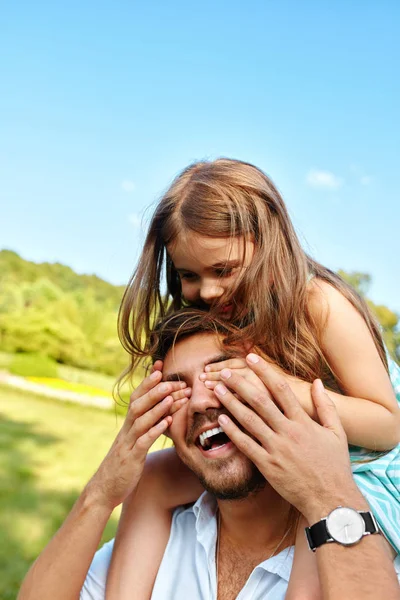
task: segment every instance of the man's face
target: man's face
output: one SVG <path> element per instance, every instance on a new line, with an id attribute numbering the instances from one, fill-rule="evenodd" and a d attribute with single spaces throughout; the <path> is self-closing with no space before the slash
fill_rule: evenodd
<path id="1" fill-rule="evenodd" d="M 247 496 L 265 485 L 265 480 L 250 460 L 240 452 L 219 427 L 218 416 L 227 412 L 212 390 L 207 389 L 199 377 L 207 364 L 227 359 L 221 350 L 221 345 L 216 335 L 204 332 L 181 340 L 167 353 L 164 361 L 163 380 L 183 380 L 193 389 L 188 403 L 174 415 L 169 432 L 180 458 L 198 477 L 203 486 L 219 499 L 239 499 Z M 213 435 L 206 437 L 213 430 Z"/>

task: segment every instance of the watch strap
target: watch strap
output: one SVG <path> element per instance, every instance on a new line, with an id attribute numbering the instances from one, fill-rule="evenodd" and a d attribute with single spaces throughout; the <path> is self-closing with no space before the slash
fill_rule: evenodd
<path id="1" fill-rule="evenodd" d="M 310 527 L 305 528 L 306 535 L 310 549 L 314 551 L 323 544 L 335 541 L 328 532 L 326 519 L 322 519 Z M 365 534 L 372 534 L 379 533 L 379 528 L 375 519 L 372 513 L 368 511 L 357 511 L 363 519 L 365 524 Z"/>
<path id="2" fill-rule="evenodd" d="M 323 519 L 311 526 L 305 528 L 306 535 L 310 549 L 314 551 L 320 546 L 332 540 L 328 532 L 326 523 L 326 519 Z"/>
<path id="3" fill-rule="evenodd" d="M 359 513 L 362 517 L 363 518 L 365 523 L 366 529 L 365 528 L 366 533 L 371 534 L 379 533 L 380 532 L 379 527 L 374 516 L 371 512 L 367 511 L 363 512 L 359 511 Z"/>

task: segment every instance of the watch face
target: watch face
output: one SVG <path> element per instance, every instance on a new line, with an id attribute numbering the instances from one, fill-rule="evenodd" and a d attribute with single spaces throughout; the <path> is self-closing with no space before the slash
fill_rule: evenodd
<path id="1" fill-rule="evenodd" d="M 365 522 L 359 513 L 354 509 L 343 507 L 339 507 L 332 511 L 326 520 L 326 524 L 328 532 L 335 541 L 345 545 L 351 545 L 356 543 L 361 539 L 365 532 Z"/>

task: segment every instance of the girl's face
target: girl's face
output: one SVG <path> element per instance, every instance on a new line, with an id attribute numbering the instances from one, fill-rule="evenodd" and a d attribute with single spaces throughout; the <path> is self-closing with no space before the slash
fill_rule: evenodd
<path id="1" fill-rule="evenodd" d="M 235 281 L 243 272 L 251 262 L 254 252 L 254 243 L 241 236 L 233 238 L 216 238 L 208 237 L 192 232 L 187 232 L 168 246 L 168 252 L 179 275 L 181 282 L 183 296 L 189 304 L 204 306 L 216 306 L 220 317 L 230 320 L 234 308 L 232 300 L 226 296 Z"/>

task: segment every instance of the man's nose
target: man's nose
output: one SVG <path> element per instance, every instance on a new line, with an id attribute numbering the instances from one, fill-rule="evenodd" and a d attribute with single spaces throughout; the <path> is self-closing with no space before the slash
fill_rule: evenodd
<path id="1" fill-rule="evenodd" d="M 200 290 L 200 296 L 203 301 L 208 304 L 212 304 L 216 300 L 223 296 L 224 289 L 218 281 L 214 280 L 204 280 L 201 285 Z"/>
<path id="2" fill-rule="evenodd" d="M 218 409 L 222 408 L 222 405 L 213 391 L 207 388 L 201 380 L 195 380 L 192 385 L 192 391 L 189 402 L 189 411 L 191 414 L 198 413 L 205 413 L 207 409 L 213 408 Z"/>

